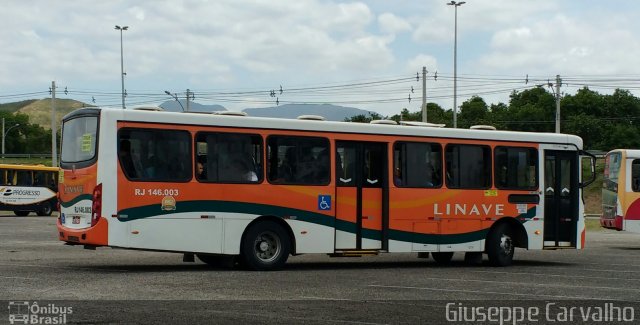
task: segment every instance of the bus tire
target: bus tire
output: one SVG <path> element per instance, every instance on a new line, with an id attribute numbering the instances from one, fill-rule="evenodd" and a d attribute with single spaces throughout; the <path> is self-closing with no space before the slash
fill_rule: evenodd
<path id="1" fill-rule="evenodd" d="M 255 270 L 269 271 L 280 269 L 287 261 L 291 248 L 290 238 L 285 229 L 274 221 L 261 221 L 248 228 L 243 237 L 241 245 L 241 254 L 244 265 L 250 269 Z"/>
<path id="2" fill-rule="evenodd" d="M 454 253 L 452 252 L 434 252 L 431 254 L 434 260 L 439 264 L 445 265 L 450 263 L 452 259 Z"/>
<path id="3" fill-rule="evenodd" d="M 486 240 L 486 250 L 490 263 L 494 266 L 508 266 L 512 264 L 515 248 L 513 238 L 513 232 L 510 226 L 506 223 L 501 223 L 491 230 Z"/>
<path id="4" fill-rule="evenodd" d="M 40 216 L 50 216 L 52 213 L 52 207 L 50 202 L 43 202 L 37 211 L 37 215 Z"/>
<path id="5" fill-rule="evenodd" d="M 17 216 L 24 217 L 29 215 L 30 211 L 14 211 L 14 214 Z"/>

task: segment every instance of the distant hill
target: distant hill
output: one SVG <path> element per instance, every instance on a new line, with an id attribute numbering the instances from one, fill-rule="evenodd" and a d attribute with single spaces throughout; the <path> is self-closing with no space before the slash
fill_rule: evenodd
<path id="1" fill-rule="evenodd" d="M 227 109 L 225 107 L 216 104 L 212 105 L 208 105 L 200 104 L 191 100 L 189 103 L 189 111 L 200 112 L 226 111 Z M 159 105 L 162 108 L 167 111 L 181 112 L 183 106 L 186 110 L 187 105 L 186 100 L 180 100 L 180 104 L 179 102 L 174 100 L 169 100 L 171 101 L 166 101 Z M 179 105 L 182 104 L 182 107 Z"/>
<path id="2" fill-rule="evenodd" d="M 363 115 L 367 116 L 373 112 L 351 107 L 346 107 L 329 104 L 285 104 L 274 107 L 256 108 L 250 108 L 242 110 L 250 116 L 282 118 L 289 118 L 294 119 L 301 115 L 320 115 L 331 121 L 342 121 L 346 118 L 350 118 L 357 115 Z"/>
<path id="3" fill-rule="evenodd" d="M 23 107 L 39 100 L 33 99 L 30 100 L 26 100 L 17 102 L 8 103 L 4 103 L 0 104 L 0 111 L 8 112 L 10 113 L 14 113 Z"/>
<path id="4" fill-rule="evenodd" d="M 41 126 L 45 129 L 51 129 L 51 99 L 49 98 L 39 100 L 25 101 L 23 102 L 31 102 L 26 105 L 16 110 L 15 112 L 25 114 L 29 116 L 29 122 L 33 124 L 37 124 Z M 63 117 L 70 112 L 80 108 L 90 106 L 85 103 L 70 99 L 56 99 L 55 101 L 57 124 L 60 127 L 62 117 Z"/>

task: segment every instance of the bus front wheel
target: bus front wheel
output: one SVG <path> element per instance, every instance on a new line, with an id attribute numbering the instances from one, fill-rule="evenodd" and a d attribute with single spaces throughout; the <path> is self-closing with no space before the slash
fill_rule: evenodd
<path id="1" fill-rule="evenodd" d="M 487 237 L 486 244 L 486 250 L 490 263 L 495 266 L 508 266 L 512 264 L 515 248 L 513 240 L 513 232 L 507 223 L 501 223 L 492 230 Z"/>
<path id="2" fill-rule="evenodd" d="M 286 262 L 291 249 L 290 239 L 285 229 L 278 224 L 272 221 L 261 221 L 251 226 L 246 232 L 242 240 L 241 252 L 243 261 L 246 266 L 253 270 L 263 270 L 267 271 L 280 269 Z"/>
<path id="3" fill-rule="evenodd" d="M 14 211 L 15 215 L 18 216 L 22 217 L 26 216 L 31 212 L 29 211 Z"/>

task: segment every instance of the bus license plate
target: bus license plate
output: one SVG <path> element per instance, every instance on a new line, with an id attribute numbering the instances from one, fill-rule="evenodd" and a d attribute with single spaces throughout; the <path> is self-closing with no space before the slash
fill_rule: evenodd
<path id="1" fill-rule="evenodd" d="M 80 224 L 81 218 L 80 216 L 73 216 L 72 223 L 73 224 Z"/>

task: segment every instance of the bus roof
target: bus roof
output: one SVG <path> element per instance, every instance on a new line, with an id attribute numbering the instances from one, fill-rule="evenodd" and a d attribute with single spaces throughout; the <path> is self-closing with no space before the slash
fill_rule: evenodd
<path id="1" fill-rule="evenodd" d="M 0 164 L 0 169 L 4 169 L 25 170 L 47 171 L 59 171 L 59 167 L 54 167 L 42 165 L 40 164 L 36 165 L 22 164 Z"/>
<path id="2" fill-rule="evenodd" d="M 565 134 L 491 130 L 441 128 L 403 125 L 375 124 L 347 122 L 304 120 L 242 116 L 235 116 L 211 114 L 195 114 L 187 112 L 175 112 L 161 111 L 83 108 L 70 113 L 64 118 L 65 120 L 75 116 L 100 111 L 103 118 L 134 122 L 163 123 L 189 125 L 198 125 L 260 129 L 274 129 L 342 133 L 408 136 L 417 136 L 443 138 L 476 139 L 523 142 L 546 143 L 572 145 L 579 149 L 583 148 L 583 141 L 579 136 Z"/>

